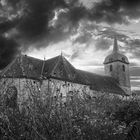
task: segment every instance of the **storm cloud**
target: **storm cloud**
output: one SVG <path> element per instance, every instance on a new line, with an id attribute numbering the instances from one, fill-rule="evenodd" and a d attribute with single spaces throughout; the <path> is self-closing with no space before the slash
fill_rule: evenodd
<path id="1" fill-rule="evenodd" d="M 88 21 L 97 23 L 95 24 L 102 23 L 106 23 L 110 25 L 113 24 L 127 24 L 132 20 L 130 19 L 135 19 L 139 18 L 140 12 L 139 10 L 140 6 L 140 0 L 107 0 L 93 1 L 92 5 L 89 9 L 86 5 L 86 0 L 84 2 L 80 0 L 2 0 L 0 5 L 2 9 L 0 19 L 1 19 L 0 26 L 0 33 L 1 37 L 0 44 L 2 50 L 0 54 L 0 69 L 4 68 L 15 56 L 20 50 L 28 50 L 31 46 L 37 48 L 45 47 L 52 43 L 56 43 L 70 38 L 71 36 L 78 33 L 80 24 L 83 21 Z M 89 33 L 86 39 L 84 35 L 80 35 L 75 42 L 79 42 L 83 43 L 89 40 L 91 36 L 90 37 Z M 97 43 L 98 48 L 103 42 L 101 41 Z M 101 33 L 105 35 L 105 31 Z M 9 56 L 5 55 L 9 52 Z"/>
<path id="2" fill-rule="evenodd" d="M 3 68 L 10 63 L 13 58 L 14 60 L 14 56 L 19 52 L 19 48 L 18 45 L 15 40 L 6 38 L 2 36 L 0 36 L 0 51 L 1 49 L 0 54 L 0 68 Z"/>

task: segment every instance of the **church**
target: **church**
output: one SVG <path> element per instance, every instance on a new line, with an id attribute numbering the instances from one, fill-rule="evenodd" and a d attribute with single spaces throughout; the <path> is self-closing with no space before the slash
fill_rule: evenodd
<path id="1" fill-rule="evenodd" d="M 60 95 L 65 97 L 70 93 L 75 92 L 79 94 L 88 94 L 93 95 L 91 94 L 105 93 L 122 96 L 127 96 L 131 95 L 131 89 L 129 71 L 129 63 L 128 58 L 119 51 L 119 47 L 117 43 L 117 39 L 115 37 L 112 53 L 105 58 L 104 63 L 105 75 L 100 75 L 77 69 L 65 58 L 62 54 L 53 58 L 46 60 L 42 60 L 25 55 L 21 55 L 16 57 L 0 74 L 1 79 L 0 81 L 1 89 L 5 90 L 5 92 L 12 87 L 16 90 L 18 96 L 20 96 L 20 100 L 24 100 L 27 94 L 31 89 L 35 91 L 40 92 L 43 94 L 50 92 L 53 96 Z"/>

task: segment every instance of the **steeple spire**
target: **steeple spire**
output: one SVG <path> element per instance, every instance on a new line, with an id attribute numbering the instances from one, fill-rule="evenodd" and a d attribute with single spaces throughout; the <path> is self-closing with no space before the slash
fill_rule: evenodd
<path id="1" fill-rule="evenodd" d="M 63 51 L 61 49 L 61 58 L 63 55 Z"/>
<path id="2" fill-rule="evenodd" d="M 114 40 L 113 52 L 118 52 L 119 50 L 117 40 L 116 36 L 115 35 Z"/>

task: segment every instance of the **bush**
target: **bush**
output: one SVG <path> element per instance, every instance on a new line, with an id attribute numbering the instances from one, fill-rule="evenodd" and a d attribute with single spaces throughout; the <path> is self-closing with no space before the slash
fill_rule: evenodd
<path id="1" fill-rule="evenodd" d="M 133 122 L 138 121 L 140 121 L 140 117 L 138 116 L 140 116 L 140 112 L 139 101 L 137 100 L 130 100 L 128 101 L 124 101 L 123 104 L 120 105 L 114 113 L 113 115 L 115 120 L 119 120 L 117 121 L 122 122 L 126 124 L 127 126 Z"/>
<path id="2" fill-rule="evenodd" d="M 17 107 L 13 108 L 7 107 L 1 104 L 0 112 L 0 127 L 1 139 L 16 140 L 75 140 L 92 140 L 90 139 L 99 140 L 119 140 L 123 139 L 125 135 L 124 133 L 125 125 L 116 121 L 119 118 L 112 119 L 113 114 L 116 109 L 122 100 L 115 98 L 110 99 L 104 95 L 94 98 L 87 96 L 81 98 L 75 93 L 66 99 L 68 101 L 64 103 L 62 97 L 57 97 L 52 98 L 51 96 L 46 96 L 46 103 L 42 102 L 42 98 L 36 95 L 39 93 L 35 93 L 30 95 L 30 104 L 25 102 L 21 109 Z M 117 111 L 115 115 L 117 116 Z"/>

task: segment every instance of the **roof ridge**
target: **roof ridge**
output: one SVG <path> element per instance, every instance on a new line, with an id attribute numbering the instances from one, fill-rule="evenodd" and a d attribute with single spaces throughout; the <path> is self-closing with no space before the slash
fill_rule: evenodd
<path id="1" fill-rule="evenodd" d="M 56 58 L 60 56 L 60 55 L 53 57 L 46 60 L 45 59 L 45 63 L 47 61 L 49 61 Z"/>
<path id="2" fill-rule="evenodd" d="M 71 67 L 73 68 L 73 70 L 76 70 L 75 67 L 66 58 L 62 56 L 62 59 L 64 64 L 64 67 L 67 73 L 67 71 L 70 72 L 70 70 L 65 66 L 65 62 Z M 64 61 L 66 61 L 64 62 Z"/>

